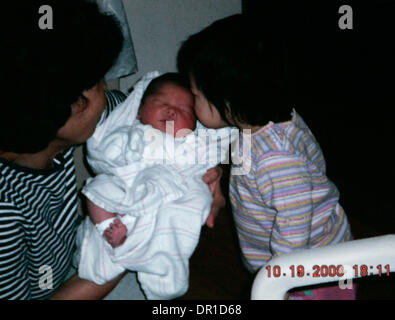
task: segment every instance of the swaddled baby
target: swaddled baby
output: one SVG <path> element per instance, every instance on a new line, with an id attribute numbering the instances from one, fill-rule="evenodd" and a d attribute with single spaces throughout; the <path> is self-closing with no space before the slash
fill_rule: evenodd
<path id="1" fill-rule="evenodd" d="M 143 125 L 150 125 L 154 128 L 164 132 L 172 134 L 178 137 L 182 137 L 196 129 L 196 120 L 193 109 L 194 101 L 193 96 L 189 90 L 183 83 L 178 74 L 172 73 L 167 73 L 151 81 L 142 98 L 137 118 Z M 117 247 L 125 241 L 127 234 L 127 228 L 119 219 L 115 219 L 104 231 L 104 236 L 113 247 Z M 91 219 L 96 225 L 106 220 L 118 216 L 114 213 L 108 212 L 88 199 L 88 208 Z"/>
<path id="2" fill-rule="evenodd" d="M 79 277 L 103 284 L 113 279 L 126 269 L 136 271 L 142 288 L 149 299 L 169 299 L 182 295 L 188 289 L 189 271 L 189 259 L 198 242 L 201 228 L 208 216 L 212 201 L 211 191 L 201 179 L 205 172 L 223 160 L 231 140 L 229 128 L 205 131 L 203 135 L 198 134 L 193 108 L 194 98 L 177 74 L 167 74 L 160 76 L 156 73 L 149 73 L 137 84 L 130 97 L 111 114 L 88 142 L 88 161 L 97 176 L 88 180 L 83 192 L 88 199 L 89 218 L 84 221 L 82 231 L 81 259 L 79 266 Z M 206 157 L 213 151 L 218 151 L 215 157 Z"/>

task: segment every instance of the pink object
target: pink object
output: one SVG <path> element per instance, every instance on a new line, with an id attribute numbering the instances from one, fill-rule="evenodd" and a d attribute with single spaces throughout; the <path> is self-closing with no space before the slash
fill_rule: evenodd
<path id="1" fill-rule="evenodd" d="M 323 287 L 315 288 L 308 290 L 304 290 L 293 292 L 289 294 L 289 300 L 356 300 L 356 286 L 354 283 L 352 289 L 344 288 L 346 289 L 341 289 L 337 283 L 334 285 Z"/>

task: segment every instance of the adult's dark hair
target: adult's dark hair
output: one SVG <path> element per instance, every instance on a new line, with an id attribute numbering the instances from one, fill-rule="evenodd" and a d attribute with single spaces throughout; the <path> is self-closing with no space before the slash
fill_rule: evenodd
<path id="1" fill-rule="evenodd" d="M 190 91 L 190 88 L 188 80 L 180 74 L 178 73 L 173 72 L 169 72 L 169 73 L 162 74 L 162 75 L 152 80 L 147 87 L 145 91 L 141 100 L 141 104 L 144 104 L 145 100 L 150 96 L 156 93 L 164 84 L 171 83 L 186 89 Z"/>
<path id="2" fill-rule="evenodd" d="M 279 49 L 276 44 L 276 39 L 270 34 L 270 30 L 264 30 L 253 20 L 243 15 L 239 14 L 222 19 L 215 22 L 198 33 L 191 36 L 183 43 L 178 53 L 177 62 L 179 71 L 185 77 L 192 76 L 197 87 L 218 110 L 222 117 L 226 121 L 226 111 L 228 106 L 234 119 L 235 120 L 253 125 L 265 125 L 269 121 L 278 121 L 286 116 L 288 118 L 292 109 L 286 102 L 283 93 L 284 84 L 282 83 L 281 62 L 277 55 Z"/>
<path id="3" fill-rule="evenodd" d="M 71 115 L 71 105 L 82 98 L 83 91 L 91 88 L 101 80 L 117 58 L 122 47 L 123 37 L 117 21 L 112 16 L 101 13 L 95 3 L 79 0 L 31 0 L 27 1 L 6 1 L 1 28 L 2 51 L 6 54 L 1 61 L 1 75 L 4 79 L 1 89 L 0 150 L 19 153 L 33 153 L 43 150 L 56 136 L 57 131 L 62 127 Z M 39 20 L 46 12 L 39 14 L 39 8 L 47 4 L 52 8 L 53 28 L 41 30 Z"/>

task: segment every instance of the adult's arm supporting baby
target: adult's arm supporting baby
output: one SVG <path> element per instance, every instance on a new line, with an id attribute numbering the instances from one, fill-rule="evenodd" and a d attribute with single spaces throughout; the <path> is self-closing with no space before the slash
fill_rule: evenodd
<path id="1" fill-rule="evenodd" d="M 99 285 L 87 280 L 79 278 L 78 275 L 76 275 L 69 279 L 51 298 L 51 300 L 97 300 L 102 299 L 115 288 L 124 275 L 124 272 L 115 279 L 103 285 Z"/>

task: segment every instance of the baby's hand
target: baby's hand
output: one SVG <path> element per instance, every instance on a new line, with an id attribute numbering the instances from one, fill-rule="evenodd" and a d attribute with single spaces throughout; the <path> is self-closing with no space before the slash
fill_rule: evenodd
<path id="1" fill-rule="evenodd" d="M 113 223 L 111 223 L 109 227 L 104 231 L 103 235 L 112 247 L 116 248 L 124 243 L 127 237 L 127 228 L 119 219 L 115 219 Z"/>

